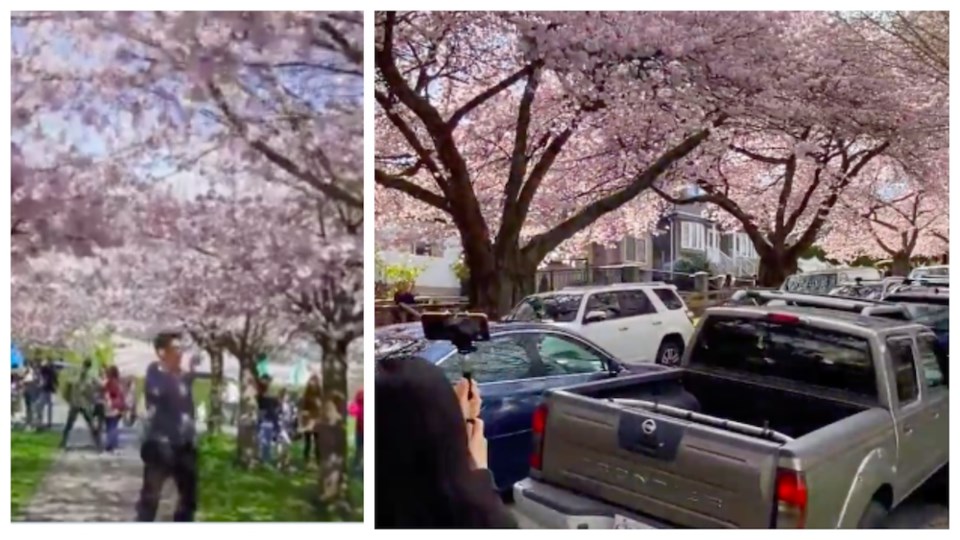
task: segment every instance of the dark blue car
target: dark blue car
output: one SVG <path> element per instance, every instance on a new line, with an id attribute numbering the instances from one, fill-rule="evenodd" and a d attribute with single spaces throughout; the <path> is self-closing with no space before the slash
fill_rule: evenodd
<path id="1" fill-rule="evenodd" d="M 469 371 L 478 384 L 482 398 L 481 417 L 484 421 L 488 447 L 489 466 L 499 490 L 507 492 L 513 484 L 527 476 L 529 455 L 531 450 L 531 422 L 534 411 L 546 390 L 612 377 L 623 371 L 624 367 L 607 352 L 575 333 L 551 325 L 536 323 L 490 324 L 491 341 L 476 344 L 478 350 L 465 361 L 448 341 L 425 341 L 420 323 L 383 327 L 376 332 L 377 358 L 392 354 L 410 354 L 421 357 L 441 367 L 453 384 L 461 379 L 464 372 Z"/>

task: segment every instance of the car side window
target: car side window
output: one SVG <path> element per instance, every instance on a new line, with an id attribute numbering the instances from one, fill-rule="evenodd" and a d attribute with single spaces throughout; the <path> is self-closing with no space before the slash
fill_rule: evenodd
<path id="1" fill-rule="evenodd" d="M 894 371 L 896 388 L 899 402 L 901 406 L 914 401 L 918 398 L 919 392 L 916 364 L 913 353 L 912 340 L 908 337 L 891 337 L 886 342 Z"/>
<path id="2" fill-rule="evenodd" d="M 488 342 L 476 343 L 477 351 L 464 357 L 455 354 L 444 360 L 441 366 L 448 379 L 454 382 L 462 378 L 464 373 L 469 372 L 474 380 L 478 383 L 500 382 L 527 378 L 531 368 L 528 355 L 522 343 L 510 336 L 494 338 Z"/>
<path id="3" fill-rule="evenodd" d="M 658 288 L 653 290 L 654 294 L 656 294 L 668 310 L 676 310 L 681 309 L 685 306 L 682 301 L 674 291 L 668 288 Z"/>
<path id="4" fill-rule="evenodd" d="M 606 320 L 611 320 L 623 317 L 622 308 L 615 294 L 608 292 L 592 293 L 588 299 L 584 315 L 584 317 L 592 311 L 603 311 L 606 315 Z"/>
<path id="5" fill-rule="evenodd" d="M 616 296 L 621 309 L 622 316 L 628 317 L 644 315 L 656 313 L 656 308 L 643 290 L 635 290 L 631 291 L 617 291 Z"/>
<path id="6" fill-rule="evenodd" d="M 941 367 L 939 354 L 937 350 L 937 341 L 935 336 L 927 334 L 922 334 L 917 337 L 917 347 L 919 360 L 920 370 L 927 388 L 933 388 L 947 385 Z"/>
<path id="7" fill-rule="evenodd" d="M 545 369 L 544 376 L 591 373 L 598 373 L 606 370 L 605 362 L 599 354 L 585 346 L 575 341 L 565 337 L 553 334 L 540 334 L 538 348 L 540 360 Z"/>

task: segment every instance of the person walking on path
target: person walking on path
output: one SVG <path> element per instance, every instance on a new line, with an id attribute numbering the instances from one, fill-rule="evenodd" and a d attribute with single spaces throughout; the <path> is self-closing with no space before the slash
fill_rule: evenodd
<path id="1" fill-rule="evenodd" d="M 229 379 L 224 386 L 222 400 L 227 419 L 228 425 L 234 426 L 237 424 L 239 408 L 240 396 L 239 386 L 236 381 Z"/>
<path id="2" fill-rule="evenodd" d="M 105 367 L 101 365 L 97 371 L 96 386 L 97 391 L 94 395 L 94 399 L 92 417 L 98 432 L 104 433 L 106 414 L 106 399 L 104 391 L 107 379 Z"/>
<path id="3" fill-rule="evenodd" d="M 265 464 L 272 462 L 273 454 L 273 449 L 281 430 L 280 402 L 277 397 L 270 395 L 270 384 L 271 380 L 268 375 L 263 375 L 260 379 L 257 401 L 258 413 L 258 434 L 259 454 L 261 462 Z"/>
<path id="4" fill-rule="evenodd" d="M 96 395 L 99 390 L 95 376 L 92 372 L 92 362 L 89 358 L 83 362 L 80 372 L 74 380 L 70 382 L 66 390 L 66 396 L 69 406 L 67 418 L 60 444 L 60 449 L 66 449 L 70 434 L 78 416 L 82 416 L 93 438 L 98 450 L 102 449 L 100 434 L 92 419 L 91 414 Z"/>
<path id="5" fill-rule="evenodd" d="M 321 419 L 322 403 L 322 391 L 319 376 L 313 373 L 309 378 L 299 405 L 299 430 L 304 439 L 303 454 L 304 466 L 310 465 L 311 446 L 314 451 L 316 463 L 320 461 L 319 436 L 319 428 Z"/>
<path id="6" fill-rule="evenodd" d="M 48 357 L 40 369 L 41 386 L 37 406 L 37 421 L 46 429 L 52 429 L 53 399 L 57 392 L 59 381 L 58 382 L 59 373 L 52 360 Z M 45 413 L 46 422 L 44 424 L 44 411 Z"/>
<path id="7" fill-rule="evenodd" d="M 120 379 L 119 369 L 115 366 L 110 366 L 107 371 L 107 375 L 103 390 L 105 399 L 106 450 L 109 452 L 115 451 L 119 445 L 119 425 L 126 408 L 126 401 L 123 388 Z"/>
<path id="8" fill-rule="evenodd" d="M 36 360 L 27 363 L 24 375 L 22 380 L 23 384 L 23 395 L 25 411 L 25 424 L 28 429 L 36 428 L 39 423 L 38 409 L 40 392 L 42 387 L 42 382 Z"/>
<path id="9" fill-rule="evenodd" d="M 148 522 L 155 521 L 163 486 L 168 477 L 172 477 L 176 485 L 179 497 L 173 521 L 189 522 L 194 520 L 197 503 L 197 463 L 195 410 L 192 393 L 195 363 L 191 361 L 189 373 L 182 373 L 182 348 L 180 334 L 175 332 L 162 332 L 155 337 L 153 346 L 159 359 L 148 367 L 144 385 L 147 411 L 145 421 L 144 438 L 141 448 L 141 458 L 143 462 L 143 481 L 139 500 L 136 505 L 137 521 Z"/>

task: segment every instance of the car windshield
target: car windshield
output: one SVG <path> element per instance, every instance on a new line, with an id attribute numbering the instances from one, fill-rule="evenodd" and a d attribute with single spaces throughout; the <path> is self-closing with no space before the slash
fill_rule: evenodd
<path id="1" fill-rule="evenodd" d="M 949 267 L 932 267 L 930 268 L 919 268 L 911 272 L 910 277 L 912 279 L 916 279 L 926 277 L 949 277 Z"/>
<path id="2" fill-rule="evenodd" d="M 865 338 L 799 324 L 782 324 L 755 318 L 713 316 L 708 318 L 700 332 L 690 359 L 690 367 L 712 367 L 760 376 L 769 377 L 841 391 L 852 392 L 871 398 L 877 397 L 876 379 L 869 344 Z"/>
<path id="3" fill-rule="evenodd" d="M 855 298 L 874 299 L 880 299 L 883 291 L 883 285 L 877 284 L 872 284 L 868 285 L 845 285 L 835 288 L 830 294 L 833 296 L 839 296 Z"/>
<path id="4" fill-rule="evenodd" d="M 521 301 L 507 317 L 506 321 L 523 322 L 547 321 L 558 322 L 574 322 L 577 316 L 583 296 L 582 294 L 555 294 L 546 296 L 531 296 Z"/>
<path id="5" fill-rule="evenodd" d="M 837 274 L 833 273 L 823 273 L 821 274 L 798 274 L 789 277 L 784 285 L 784 290 L 789 292 L 808 293 L 818 293 L 825 294 L 837 286 Z"/>

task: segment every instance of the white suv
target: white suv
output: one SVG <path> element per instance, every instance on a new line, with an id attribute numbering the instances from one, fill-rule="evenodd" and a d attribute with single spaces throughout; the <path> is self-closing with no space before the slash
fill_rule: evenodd
<path id="1" fill-rule="evenodd" d="M 694 329 L 687 307 L 676 291 L 676 287 L 660 282 L 639 283 L 569 288 L 529 296 L 520 302 L 505 319 L 506 321 L 547 322 L 575 330 L 626 363 L 639 363 L 654 362 L 665 365 L 674 365 L 678 363 Z"/>

